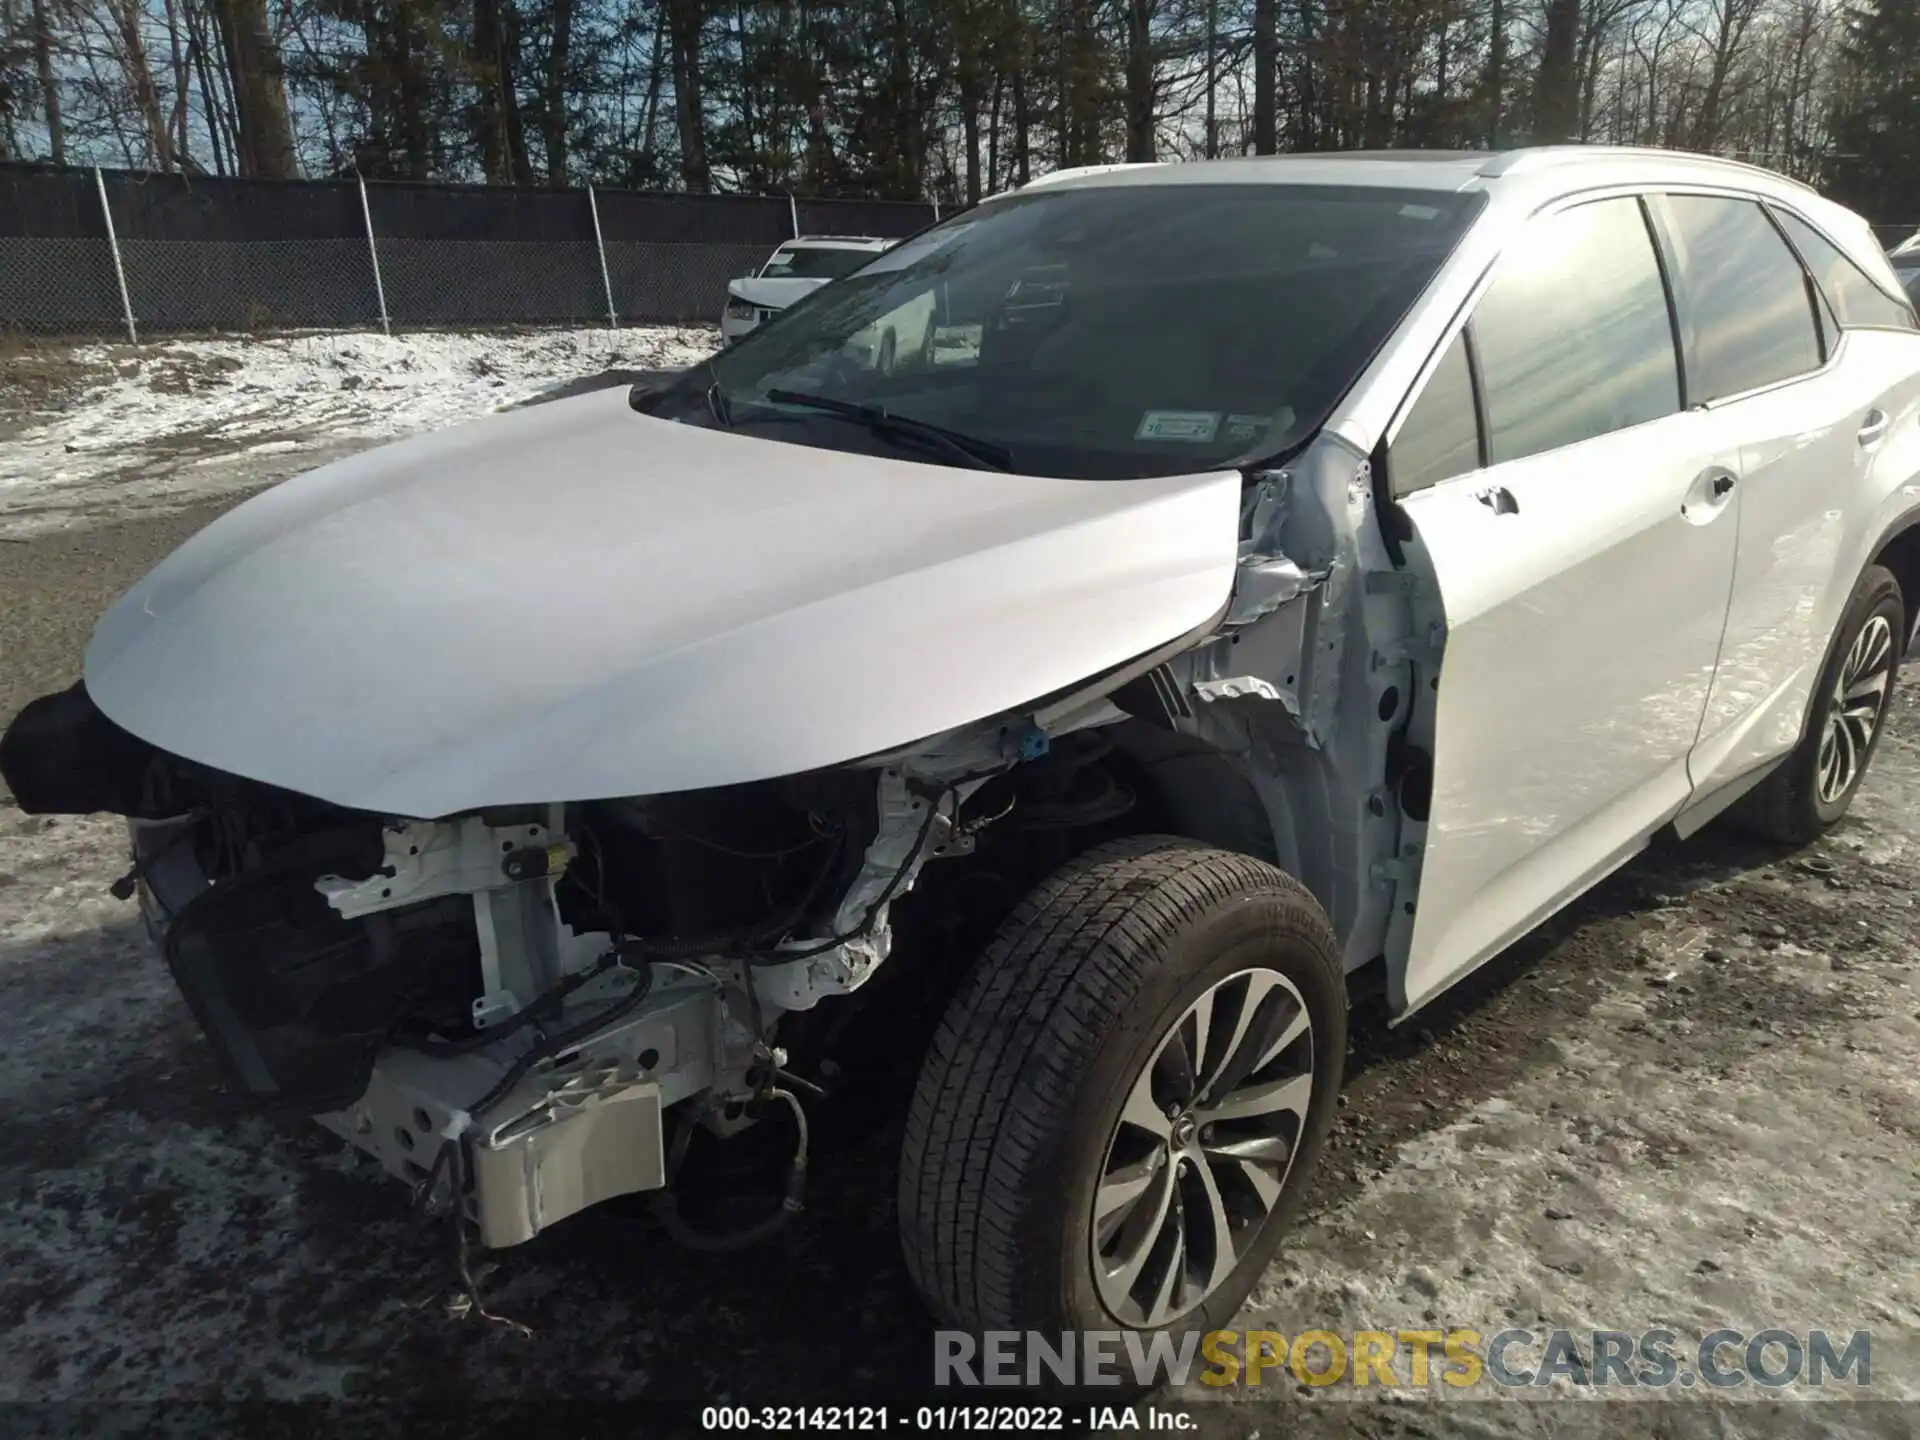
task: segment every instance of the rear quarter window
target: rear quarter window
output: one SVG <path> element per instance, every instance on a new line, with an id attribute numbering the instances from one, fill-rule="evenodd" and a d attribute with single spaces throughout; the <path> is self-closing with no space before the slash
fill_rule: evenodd
<path id="1" fill-rule="evenodd" d="M 1775 209 L 1774 214 L 1836 314 L 1842 327 L 1878 327 L 1911 330 L 1919 328 L 1910 304 L 1904 304 L 1886 292 L 1818 230 L 1791 212 Z"/>

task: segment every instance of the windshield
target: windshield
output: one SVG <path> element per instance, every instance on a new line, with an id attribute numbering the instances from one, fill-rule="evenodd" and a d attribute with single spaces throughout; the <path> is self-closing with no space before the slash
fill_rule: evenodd
<path id="1" fill-rule="evenodd" d="M 763 269 L 759 278 L 787 278 L 836 279 L 849 275 L 874 257 L 874 251 L 861 249 L 808 247 L 797 249 L 785 248 L 776 252 Z"/>
<path id="2" fill-rule="evenodd" d="M 867 448 L 846 408 L 853 405 L 993 446 L 1019 472 L 1086 478 L 1123 478 L 1219 469 L 1281 454 L 1313 434 L 1434 274 L 1484 201 L 1477 195 L 1259 183 L 1131 185 L 1042 192 L 997 201 L 920 233 L 695 370 L 651 408 L 694 424 L 725 424 L 766 438 L 846 449 Z M 840 413 L 792 403 L 797 395 L 838 402 Z"/>

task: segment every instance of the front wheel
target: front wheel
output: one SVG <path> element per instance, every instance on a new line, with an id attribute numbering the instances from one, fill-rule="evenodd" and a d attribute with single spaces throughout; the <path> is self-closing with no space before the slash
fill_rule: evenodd
<path id="1" fill-rule="evenodd" d="M 1346 1002 L 1339 948 L 1325 915 L 1298 881 L 1257 860 L 1175 839 L 1137 838 L 1098 847 L 1047 879 L 1009 917 L 957 994 L 930 1049 L 913 1098 L 902 1159 L 900 1214 L 907 1267 L 938 1319 L 967 1330 L 1212 1329 L 1233 1317 L 1276 1249 L 1332 1123 L 1346 1047 Z"/>

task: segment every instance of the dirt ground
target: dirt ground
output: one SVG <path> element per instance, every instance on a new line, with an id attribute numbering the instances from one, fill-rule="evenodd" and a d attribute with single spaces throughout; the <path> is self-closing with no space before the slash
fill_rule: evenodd
<path id="1" fill-rule="evenodd" d="M 1360 1017 L 1338 1131 L 1301 1223 L 1239 1322 L 1250 1329 L 1530 1328 L 1871 1330 L 1871 1387 L 1740 1395 L 1709 1408 L 1699 1394 L 1584 1400 L 1562 1381 L 1525 1401 L 1439 1387 L 1360 1404 L 1348 1387 L 1268 1386 L 1222 1398 L 1195 1384 L 1163 1401 L 1192 1401 L 1202 1433 L 1251 1437 L 1312 1434 L 1911 1434 L 1920 1415 L 1920 939 L 1920 677 L 1912 674 L 1852 818 L 1809 852 L 1781 855 L 1719 832 L 1641 859 L 1399 1032 Z M 316 1128 L 235 1114 L 204 1043 L 127 905 L 106 890 L 125 863 L 115 822 L 25 817 L 0 797 L 0 1402 L 458 1399 L 498 1407 L 551 1398 L 651 1401 L 645 1434 L 691 1433 L 703 1404 L 848 1401 L 916 1393 L 931 1372 L 931 1340 L 896 1255 L 889 1136 L 820 1164 L 799 1224 L 776 1246 L 717 1257 L 676 1251 L 642 1222 L 614 1213 L 585 1215 L 487 1263 L 487 1303 L 532 1332 L 446 1315 L 442 1237 L 410 1219 L 405 1193 Z M 64 529 L 0 541 L 0 717 L 74 677 L 90 626 L 106 603 L 231 499 L 187 509 L 74 518 Z"/>

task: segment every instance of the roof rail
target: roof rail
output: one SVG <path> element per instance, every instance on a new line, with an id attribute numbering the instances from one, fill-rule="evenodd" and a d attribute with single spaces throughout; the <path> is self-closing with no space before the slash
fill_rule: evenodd
<path id="1" fill-rule="evenodd" d="M 982 197 L 982 203 L 1048 186 L 1058 182 L 1133 169 L 1157 167 L 1167 162 L 1120 162 L 1065 168 L 1032 178 L 1023 185 Z"/>
<path id="2" fill-rule="evenodd" d="M 1478 177 L 1492 179 L 1529 169 L 1547 161 L 1575 159 L 1596 160 L 1625 157 L 1656 158 L 1738 169 L 1762 175 L 1816 194 L 1812 186 L 1779 172 L 1743 161 L 1699 152 L 1652 147 L 1574 145 L 1526 147 L 1496 153 L 1476 171 Z"/>

